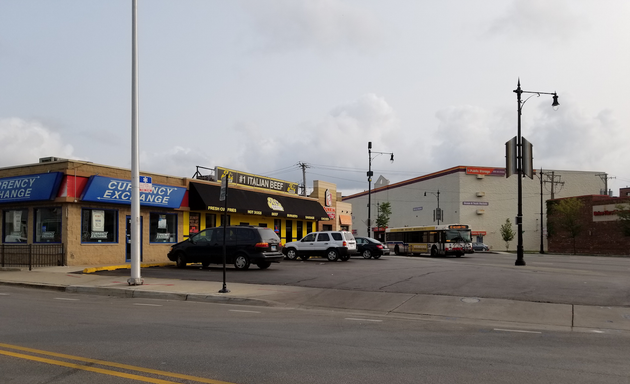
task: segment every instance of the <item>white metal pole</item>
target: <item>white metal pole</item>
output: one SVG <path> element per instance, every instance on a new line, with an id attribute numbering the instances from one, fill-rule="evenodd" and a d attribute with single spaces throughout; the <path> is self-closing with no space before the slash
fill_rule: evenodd
<path id="1" fill-rule="evenodd" d="M 143 281 L 140 275 L 140 209 L 139 186 L 138 135 L 139 128 L 138 127 L 138 64 L 137 41 L 137 0 L 132 0 L 132 118 L 131 163 L 131 221 L 130 225 L 131 233 L 131 275 L 128 281 L 128 285 L 142 285 Z"/>

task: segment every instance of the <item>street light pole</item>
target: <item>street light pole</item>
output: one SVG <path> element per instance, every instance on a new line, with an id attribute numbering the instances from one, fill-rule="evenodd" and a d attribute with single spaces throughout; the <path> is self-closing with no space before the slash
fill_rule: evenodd
<path id="1" fill-rule="evenodd" d="M 441 218 L 443 220 L 440 209 L 440 202 L 439 198 L 440 192 L 438 189 L 437 193 L 433 192 L 429 192 L 437 197 L 437 208 L 435 216 L 436 216 L 437 220 L 437 223 L 439 226 Z M 427 196 L 427 192 L 424 192 L 424 196 L 426 197 Z"/>
<path id="2" fill-rule="evenodd" d="M 392 162 L 394 161 L 394 157 L 393 153 L 381 152 L 375 152 L 377 151 L 372 152 L 372 142 L 368 142 L 368 146 L 369 168 L 367 173 L 368 181 L 368 202 L 367 206 L 368 208 L 367 231 L 367 236 L 372 238 L 371 233 L 371 184 L 373 173 L 371 169 L 372 159 L 373 161 L 372 153 L 376 153 L 375 157 L 381 154 L 387 154 L 391 155 L 390 160 Z"/>
<path id="3" fill-rule="evenodd" d="M 515 265 L 520 266 L 526 265 L 524 260 L 523 243 L 522 218 L 523 217 L 522 208 L 522 187 L 523 169 L 521 123 L 522 108 L 526 101 L 535 95 L 538 97 L 543 94 L 553 95 L 553 101 L 552 106 L 554 110 L 557 110 L 559 106 L 557 93 L 538 92 L 532 91 L 522 91 L 520 83 L 520 78 L 518 80 L 517 89 L 512 92 L 517 93 L 517 109 L 518 113 L 517 130 L 517 166 L 518 188 L 518 202 L 517 206 L 518 210 L 516 219 L 517 225 L 517 257 Z M 521 95 L 524 93 L 533 95 L 522 101 Z"/>

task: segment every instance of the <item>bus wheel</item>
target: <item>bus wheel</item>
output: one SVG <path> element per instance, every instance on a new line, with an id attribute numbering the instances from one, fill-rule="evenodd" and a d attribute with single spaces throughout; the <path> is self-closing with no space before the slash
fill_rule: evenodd
<path id="1" fill-rule="evenodd" d="M 433 246 L 435 247 L 432 247 L 431 251 L 431 255 L 432 257 L 436 257 L 438 256 L 438 252 L 437 247 Z"/>
<path id="2" fill-rule="evenodd" d="M 463 254 L 461 253 L 457 253 L 456 256 L 458 258 L 462 257 Z"/>

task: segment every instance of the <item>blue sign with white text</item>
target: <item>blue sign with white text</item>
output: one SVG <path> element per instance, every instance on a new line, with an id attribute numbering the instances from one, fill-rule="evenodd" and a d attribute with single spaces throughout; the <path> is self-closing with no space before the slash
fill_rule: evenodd
<path id="1" fill-rule="evenodd" d="M 52 173 L 35 174 L 31 175 L 10 177 L 0 179 L 0 203 L 9 203 L 27 201 L 51 200 L 55 198 L 57 192 L 63 176 L 62 172 L 50 172 Z"/>
<path id="2" fill-rule="evenodd" d="M 100 176 L 92 176 L 88 182 L 80 200 L 104 203 L 131 204 L 131 181 Z M 151 192 L 144 192 L 140 191 L 140 205 L 167 208 L 179 208 L 187 188 L 155 184 L 152 184 Z"/>

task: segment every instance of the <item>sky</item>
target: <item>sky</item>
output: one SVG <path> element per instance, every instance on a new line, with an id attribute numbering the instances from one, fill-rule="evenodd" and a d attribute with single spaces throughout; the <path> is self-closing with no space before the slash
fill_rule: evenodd
<path id="1" fill-rule="evenodd" d="M 616 196 L 619 188 L 630 185 L 630 88 L 630 4 L 628 0 L 239 0 L 138 0 L 139 110 L 140 171 L 191 178 L 198 166 L 212 168 L 219 166 L 293 182 L 302 182 L 300 163 L 305 163 L 307 192 L 315 179 L 332 182 L 345 195 L 367 190 L 368 142 L 372 141 L 372 170 L 392 183 L 457 166 L 505 167 L 505 143 L 517 134 L 517 81 L 525 91 L 558 92 L 560 108 L 554 112 L 550 95 L 523 94 L 522 115 L 522 135 L 533 144 L 535 169 L 606 172 L 608 186 Z M 53 156 L 131 168 L 132 0 L 0 0 L 0 168 L 35 163 L 42 157 Z"/>

